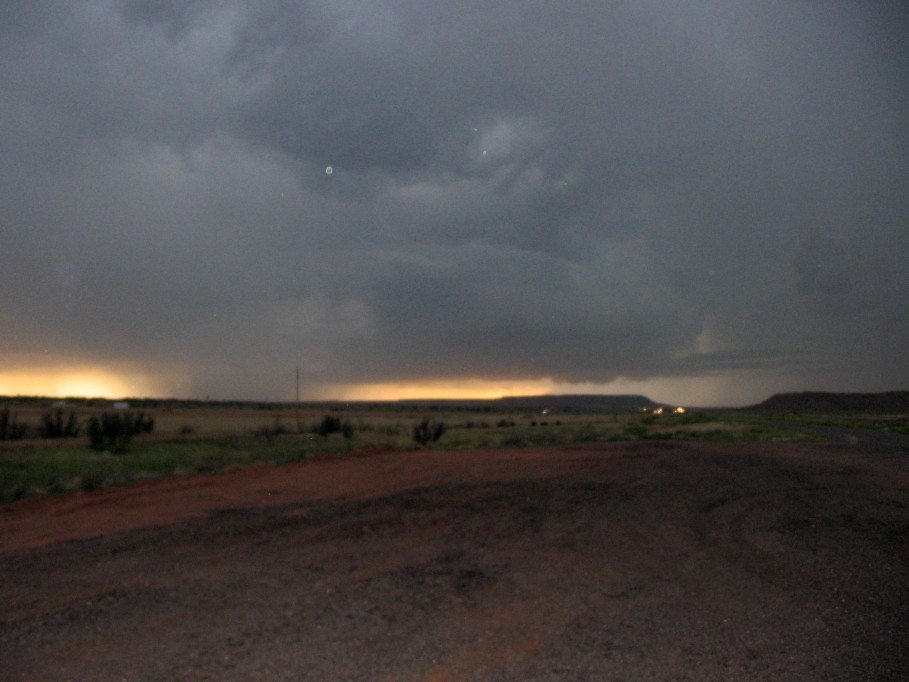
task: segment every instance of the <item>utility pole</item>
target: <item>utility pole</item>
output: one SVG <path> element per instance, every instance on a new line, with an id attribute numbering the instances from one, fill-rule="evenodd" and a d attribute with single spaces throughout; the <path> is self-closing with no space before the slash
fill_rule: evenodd
<path id="1" fill-rule="evenodd" d="M 297 408 L 299 409 L 300 397 L 300 389 L 301 371 L 299 365 L 296 368 L 296 389 L 295 400 Z"/>

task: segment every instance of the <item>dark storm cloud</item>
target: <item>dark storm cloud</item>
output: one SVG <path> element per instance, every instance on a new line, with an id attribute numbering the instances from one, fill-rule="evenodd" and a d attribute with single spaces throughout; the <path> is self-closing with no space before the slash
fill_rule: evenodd
<path id="1" fill-rule="evenodd" d="M 729 376 L 765 389 L 768 375 L 791 387 L 875 389 L 905 386 L 909 370 L 901 355 L 909 334 L 909 275 L 902 261 L 909 248 L 906 13 L 894 5 L 701 3 L 275 1 L 99 2 L 14 4 L 0 9 L 0 195 L 3 200 L 0 347 L 9 353 L 42 352 L 69 360 L 127 359 L 180 366 L 197 392 L 286 398 L 273 384 L 300 363 L 311 385 L 448 378 L 529 379 L 604 382 L 624 378 Z"/>

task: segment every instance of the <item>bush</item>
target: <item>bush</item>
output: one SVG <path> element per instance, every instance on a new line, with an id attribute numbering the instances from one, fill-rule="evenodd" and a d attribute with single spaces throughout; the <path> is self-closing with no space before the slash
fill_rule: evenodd
<path id="1" fill-rule="evenodd" d="M 282 424 L 279 417 L 275 417 L 271 426 L 265 425 L 257 429 L 253 430 L 254 435 L 270 440 L 276 437 L 290 433 L 290 430 Z"/>
<path id="2" fill-rule="evenodd" d="M 322 437 L 326 437 L 333 433 L 341 431 L 341 420 L 337 417 L 330 415 L 325 415 L 320 423 L 315 427 L 315 432 Z"/>
<path id="3" fill-rule="evenodd" d="M 28 429 L 26 425 L 18 422 L 16 414 L 11 412 L 8 408 L 0 410 L 0 440 L 18 440 L 24 438 Z"/>
<path id="4" fill-rule="evenodd" d="M 150 433 L 154 431 L 155 422 L 153 418 L 145 415 L 143 413 L 139 413 L 132 417 L 133 423 L 133 434 Z M 125 415 L 128 421 L 130 418 L 130 414 Z"/>
<path id="5" fill-rule="evenodd" d="M 60 438 L 70 438 L 77 437 L 81 429 L 81 425 L 78 421 L 75 412 L 70 411 L 64 420 L 64 410 L 58 409 L 53 411 L 44 413 L 42 418 L 42 422 L 39 428 L 39 437 L 47 439 Z"/>
<path id="6" fill-rule="evenodd" d="M 413 428 L 413 438 L 418 444 L 425 445 L 439 440 L 445 432 L 447 428 L 444 422 L 432 420 L 424 418 Z"/>
<path id="7" fill-rule="evenodd" d="M 352 439 L 356 428 L 352 422 L 348 420 L 343 421 L 339 418 L 331 415 L 326 415 L 313 429 L 314 433 L 326 438 L 331 434 L 340 432 L 345 439 Z"/>
<path id="8" fill-rule="evenodd" d="M 141 413 L 135 415 L 128 413 L 122 414 L 113 412 L 91 417 L 88 421 L 88 432 L 91 449 L 120 453 L 126 452 L 133 437 L 139 434 L 152 432 L 154 427 L 154 419 Z"/>

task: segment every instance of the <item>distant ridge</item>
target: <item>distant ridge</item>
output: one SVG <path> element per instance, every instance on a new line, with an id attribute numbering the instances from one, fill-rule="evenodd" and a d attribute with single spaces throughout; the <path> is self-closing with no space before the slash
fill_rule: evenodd
<path id="1" fill-rule="evenodd" d="M 775 394 L 763 402 L 747 409 L 765 412 L 808 412 L 817 413 L 840 412 L 868 412 L 891 413 L 909 412 L 909 390 L 877 393 L 843 393 L 809 392 Z"/>
<path id="2" fill-rule="evenodd" d="M 570 395 L 513 396 L 494 399 L 452 400 L 435 400 L 431 399 L 421 400 L 410 399 L 397 401 L 398 405 L 417 406 L 442 406 L 456 408 L 481 408 L 527 410 L 592 411 L 621 412 L 633 411 L 661 406 L 649 398 L 641 395 Z"/>

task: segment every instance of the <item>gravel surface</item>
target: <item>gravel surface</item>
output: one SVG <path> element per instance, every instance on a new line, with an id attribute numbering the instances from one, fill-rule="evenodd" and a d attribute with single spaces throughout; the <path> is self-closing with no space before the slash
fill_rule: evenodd
<path id="1" fill-rule="evenodd" d="M 145 483 L 128 488 L 18 503 L 0 511 L 0 680 L 909 680 L 909 453 L 889 450 L 886 457 L 859 444 L 717 444 L 644 443 L 515 451 L 396 453 Z"/>

